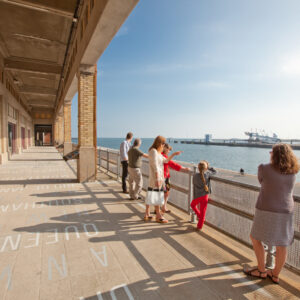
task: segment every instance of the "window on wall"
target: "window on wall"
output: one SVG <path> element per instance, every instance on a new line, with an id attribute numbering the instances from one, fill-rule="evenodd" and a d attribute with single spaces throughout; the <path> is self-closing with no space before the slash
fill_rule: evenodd
<path id="1" fill-rule="evenodd" d="M 8 116 L 16 120 L 17 118 L 17 112 L 15 108 L 8 104 Z"/>

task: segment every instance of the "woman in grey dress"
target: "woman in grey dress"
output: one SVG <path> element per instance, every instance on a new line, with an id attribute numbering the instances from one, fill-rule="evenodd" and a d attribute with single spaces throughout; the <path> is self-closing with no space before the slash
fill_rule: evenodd
<path id="1" fill-rule="evenodd" d="M 250 269 L 243 269 L 247 275 L 263 278 L 270 277 L 273 282 L 278 284 L 280 272 L 285 263 L 287 255 L 287 246 L 292 245 L 294 233 L 293 222 L 293 214 L 294 208 L 293 191 L 296 180 L 296 175 L 299 170 L 299 164 L 297 158 L 289 145 L 280 143 L 273 146 L 269 164 L 261 164 L 258 168 L 258 179 L 261 185 L 260 192 L 257 201 L 253 224 L 250 236 L 258 263 L 257 267 Z M 266 271 L 265 266 L 265 255 L 263 243 L 276 246 L 276 252 L 275 269 Z"/>

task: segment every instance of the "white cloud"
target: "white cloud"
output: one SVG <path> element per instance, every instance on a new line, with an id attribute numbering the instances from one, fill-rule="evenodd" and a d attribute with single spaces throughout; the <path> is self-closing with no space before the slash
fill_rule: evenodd
<path id="1" fill-rule="evenodd" d="M 270 57 L 265 61 L 263 65 L 258 65 L 256 72 L 245 74 L 244 75 L 240 74 L 239 75 L 240 78 L 251 80 L 258 80 L 262 81 L 269 80 L 279 80 L 293 78 L 300 76 L 300 55 L 287 54 L 283 55 Z"/>
<path id="2" fill-rule="evenodd" d="M 300 55 L 286 55 L 282 60 L 282 62 L 280 66 L 280 72 L 282 75 L 289 76 L 300 76 Z"/>

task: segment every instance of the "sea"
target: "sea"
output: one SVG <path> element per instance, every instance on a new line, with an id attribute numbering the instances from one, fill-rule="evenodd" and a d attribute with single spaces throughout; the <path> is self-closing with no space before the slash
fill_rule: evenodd
<path id="1" fill-rule="evenodd" d="M 212 145 L 187 144 L 175 143 L 171 140 L 166 141 L 173 147 L 173 151 L 183 151 L 181 155 L 175 157 L 175 160 L 185 162 L 196 164 L 201 160 L 206 160 L 214 167 L 238 172 L 242 167 L 246 174 L 257 174 L 257 168 L 260 163 L 268 163 L 270 160 L 270 149 L 263 148 L 218 146 Z M 124 138 L 97 138 L 97 145 L 103 147 L 115 149 L 119 149 L 120 145 Z M 142 143 L 140 149 L 144 152 L 148 152 L 149 147 L 152 145 L 154 138 L 142 138 Z M 300 150 L 293 151 L 300 160 Z M 72 138 L 73 143 L 78 143 L 78 138 Z M 297 176 L 297 182 L 300 182 L 300 173 Z"/>

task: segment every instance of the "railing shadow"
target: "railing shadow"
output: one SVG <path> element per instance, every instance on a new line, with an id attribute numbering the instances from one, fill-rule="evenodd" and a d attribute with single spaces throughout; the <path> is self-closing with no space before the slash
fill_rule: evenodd
<path id="1" fill-rule="evenodd" d="M 159 298 L 182 299 L 183 295 L 187 296 L 191 299 L 205 299 L 214 291 L 216 298 L 223 298 L 219 291 L 226 291 L 226 298 L 239 299 L 247 299 L 246 294 L 271 284 L 269 280 L 263 280 L 254 283 L 241 274 L 242 264 L 250 262 L 248 258 L 203 232 L 199 235 L 193 232 L 189 223 L 174 215 L 172 220 L 167 226 L 154 223 L 142 223 L 143 212 L 137 209 L 136 202 L 123 200 L 116 191 L 107 187 L 106 193 L 114 196 L 114 198 L 97 198 L 98 191 L 94 191 L 88 185 L 84 184 L 85 194 L 90 198 L 83 198 L 81 204 L 96 204 L 98 208 L 77 213 L 65 214 L 51 218 L 51 223 L 46 222 L 38 225 L 15 228 L 16 232 L 47 232 L 54 228 L 60 232 L 65 232 L 67 226 L 75 226 L 80 233 L 84 231 L 82 224 L 92 223 L 101 230 L 102 236 L 89 238 L 89 243 L 98 243 L 118 241 L 124 243 L 138 263 L 149 276 L 148 280 L 139 281 L 129 285 L 130 291 L 141 299 L 152 299 L 149 295 L 149 283 L 157 289 L 156 293 Z M 136 242 L 147 241 L 158 243 L 159 247 L 167 247 L 182 257 L 192 266 L 165 272 L 157 272 L 150 260 L 137 248 Z M 215 255 L 219 251 L 224 251 L 233 258 L 222 263 L 207 264 L 202 260 L 186 245 L 178 241 L 175 237 L 185 236 L 190 234 L 214 245 L 209 255 Z M 124 205 L 127 212 L 110 213 L 108 207 L 112 205 Z M 297 297 L 299 291 L 283 281 L 281 286 Z M 206 297 L 195 298 L 195 289 L 204 289 Z M 175 275 L 183 278 L 171 280 L 170 278 Z M 230 266 L 238 266 L 234 271 Z M 198 274 L 200 270 L 202 275 Z M 219 268 L 216 272 L 215 268 Z"/>

